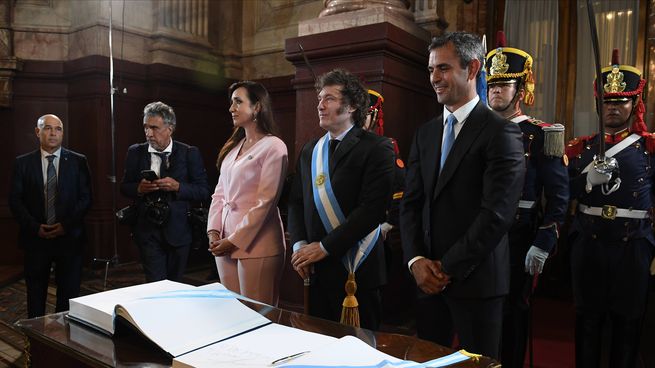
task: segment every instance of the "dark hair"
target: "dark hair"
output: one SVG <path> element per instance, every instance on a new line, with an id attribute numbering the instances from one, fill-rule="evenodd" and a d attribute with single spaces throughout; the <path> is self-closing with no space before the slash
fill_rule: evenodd
<path id="1" fill-rule="evenodd" d="M 484 52 L 480 38 L 476 35 L 470 33 L 457 31 L 459 32 L 450 32 L 433 38 L 428 48 L 428 53 L 435 49 L 443 47 L 449 42 L 453 44 L 456 53 L 459 58 L 461 67 L 466 68 L 471 61 L 475 59 L 479 60 L 481 64 L 479 65 L 483 65 L 484 56 Z"/>
<path id="2" fill-rule="evenodd" d="M 259 103 L 260 109 L 253 117 L 258 129 L 265 134 L 277 135 L 277 127 L 273 118 L 272 107 L 269 93 L 263 85 L 259 83 L 251 81 L 239 81 L 231 85 L 228 90 L 228 98 L 231 99 L 232 94 L 239 88 L 245 88 L 249 99 L 252 105 Z M 217 160 L 216 165 L 219 171 L 223 160 L 228 153 L 245 137 L 245 130 L 241 127 L 235 127 L 230 137 L 220 150 Z"/>
<path id="3" fill-rule="evenodd" d="M 150 103 L 144 107 L 143 114 L 143 122 L 146 122 L 147 118 L 152 117 L 158 116 L 162 118 L 164 124 L 168 125 L 174 130 L 176 126 L 176 117 L 173 108 L 160 101 Z"/>
<path id="4" fill-rule="evenodd" d="M 352 114 L 353 121 L 355 126 L 361 127 L 365 120 L 369 105 L 369 99 L 367 91 L 357 77 L 346 70 L 340 69 L 335 69 L 320 76 L 316 82 L 315 87 L 318 92 L 326 86 L 341 86 L 340 91 L 343 97 L 342 107 L 348 105 L 356 109 Z"/>

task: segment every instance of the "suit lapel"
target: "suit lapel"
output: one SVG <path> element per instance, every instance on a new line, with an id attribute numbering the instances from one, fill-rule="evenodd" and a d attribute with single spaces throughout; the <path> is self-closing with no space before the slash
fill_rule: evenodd
<path id="1" fill-rule="evenodd" d="M 148 151 L 148 143 L 146 143 L 141 146 L 140 169 L 143 170 L 150 170 L 151 166 L 151 155 Z"/>
<path id="2" fill-rule="evenodd" d="M 439 171 L 439 165 L 441 157 L 441 152 L 443 129 L 443 115 L 439 115 L 435 120 L 432 127 L 434 131 L 425 133 L 426 139 L 430 139 L 425 146 L 425 157 L 427 158 L 421 161 L 429 165 L 425 171 L 427 173 L 426 178 L 428 181 L 426 184 L 426 188 L 434 189 Z M 436 137 L 436 142 L 432 141 L 432 137 Z"/>
<path id="3" fill-rule="evenodd" d="M 450 179 L 473 143 L 479 135 L 486 122 L 486 115 L 488 112 L 485 106 L 479 102 L 466 119 L 464 125 L 458 135 L 440 173 L 438 177 L 434 193 L 435 200 L 441 191 Z M 440 152 L 439 159 L 440 161 Z"/>
<path id="4" fill-rule="evenodd" d="M 61 151 L 61 156 L 59 162 L 59 168 L 57 178 L 57 194 L 55 204 L 56 214 L 63 214 L 62 206 L 64 202 L 63 203 L 62 197 L 64 190 L 70 190 L 73 188 L 69 185 L 70 177 L 72 172 L 71 168 L 70 153 L 66 149 L 62 148 Z M 57 215 L 57 221 L 61 223 L 61 218 Z"/>
<path id="5" fill-rule="evenodd" d="M 43 173 L 43 168 L 41 158 L 41 152 L 38 148 L 32 155 L 30 159 L 31 163 L 30 162 L 30 167 L 34 168 L 37 181 L 41 190 L 38 191 L 40 200 L 44 205 L 45 210 L 45 194 L 44 196 L 45 188 L 45 184 Z"/>
<path id="6" fill-rule="evenodd" d="M 357 127 L 353 127 L 339 144 L 334 154 L 333 159 L 329 160 L 330 174 L 332 174 L 339 163 L 355 146 L 360 140 L 360 135 L 362 134 L 362 130 Z"/>

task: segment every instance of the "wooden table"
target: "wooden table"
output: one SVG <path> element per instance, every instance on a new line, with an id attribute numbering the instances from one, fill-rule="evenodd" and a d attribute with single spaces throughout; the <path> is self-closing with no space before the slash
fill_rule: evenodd
<path id="1" fill-rule="evenodd" d="M 16 323 L 27 337 L 29 342 L 27 349 L 33 368 L 48 367 L 170 367 L 172 360 L 140 336 L 128 334 L 112 337 L 71 320 L 67 316 L 67 311 L 38 318 L 22 320 Z M 302 314 L 255 303 L 243 302 L 248 306 L 276 323 L 339 338 L 349 334 L 355 336 L 381 351 L 402 359 L 422 362 L 450 354 L 453 350 L 415 337 L 381 332 L 375 332 L 365 329 L 352 327 Z M 498 363 L 489 358 L 484 357 L 478 362 L 467 360 L 450 367 L 482 367 L 486 368 L 501 367 Z"/>

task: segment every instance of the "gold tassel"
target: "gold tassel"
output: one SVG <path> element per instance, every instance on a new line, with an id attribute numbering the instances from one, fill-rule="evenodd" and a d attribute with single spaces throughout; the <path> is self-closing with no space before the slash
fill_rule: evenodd
<path id="1" fill-rule="evenodd" d="M 358 306 L 358 302 L 355 296 L 357 289 L 357 285 L 355 281 L 355 277 L 354 273 L 349 273 L 348 278 L 345 285 L 346 296 L 342 304 L 342 312 L 341 316 L 340 323 L 356 327 L 360 327 L 360 320 Z"/>
<path id="2" fill-rule="evenodd" d="M 471 353 L 470 353 L 463 349 L 462 349 L 458 351 L 458 352 L 466 356 L 472 360 L 477 363 L 480 359 L 482 356 L 482 355 Z"/>
<path id="3" fill-rule="evenodd" d="M 535 82 L 530 63 L 526 63 L 526 67 L 525 69 L 526 73 L 525 84 L 525 92 L 524 103 L 529 106 L 532 106 L 534 103 L 534 96 Z"/>

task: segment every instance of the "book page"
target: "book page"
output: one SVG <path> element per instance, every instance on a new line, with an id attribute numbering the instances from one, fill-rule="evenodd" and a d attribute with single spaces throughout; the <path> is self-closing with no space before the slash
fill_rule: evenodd
<path id="1" fill-rule="evenodd" d="M 194 289 L 194 286 L 167 280 L 160 281 L 111 290 L 88 295 L 81 297 L 70 299 L 70 306 L 69 317 L 76 320 L 96 328 L 110 335 L 114 333 L 114 326 L 113 322 L 114 308 L 116 304 L 121 303 L 140 298 L 146 295 L 150 295 L 172 290 Z"/>
<path id="2" fill-rule="evenodd" d="M 404 361 L 379 351 L 355 337 L 351 336 L 345 336 L 337 341 L 320 349 L 313 350 L 311 353 L 304 355 L 278 366 L 287 368 L 298 367 L 331 367 L 336 366 L 341 367 L 345 366 L 354 367 L 358 366 L 382 368 L 391 367 L 397 368 L 402 367 L 416 367 L 418 363 L 409 361 Z"/>
<path id="3" fill-rule="evenodd" d="M 180 356 L 173 360 L 173 368 L 227 368 L 232 367 L 241 368 L 268 367 L 275 360 L 302 352 L 309 351 L 334 343 L 337 339 L 333 337 L 314 333 L 273 323 L 258 329 Z"/>
<path id="4" fill-rule="evenodd" d="M 174 357 L 185 353 L 271 323 L 267 318 L 246 306 L 236 299 L 236 294 L 232 293 L 218 282 L 189 290 L 169 291 L 130 301 L 116 306 L 116 313 L 129 321 L 149 339 Z"/>

